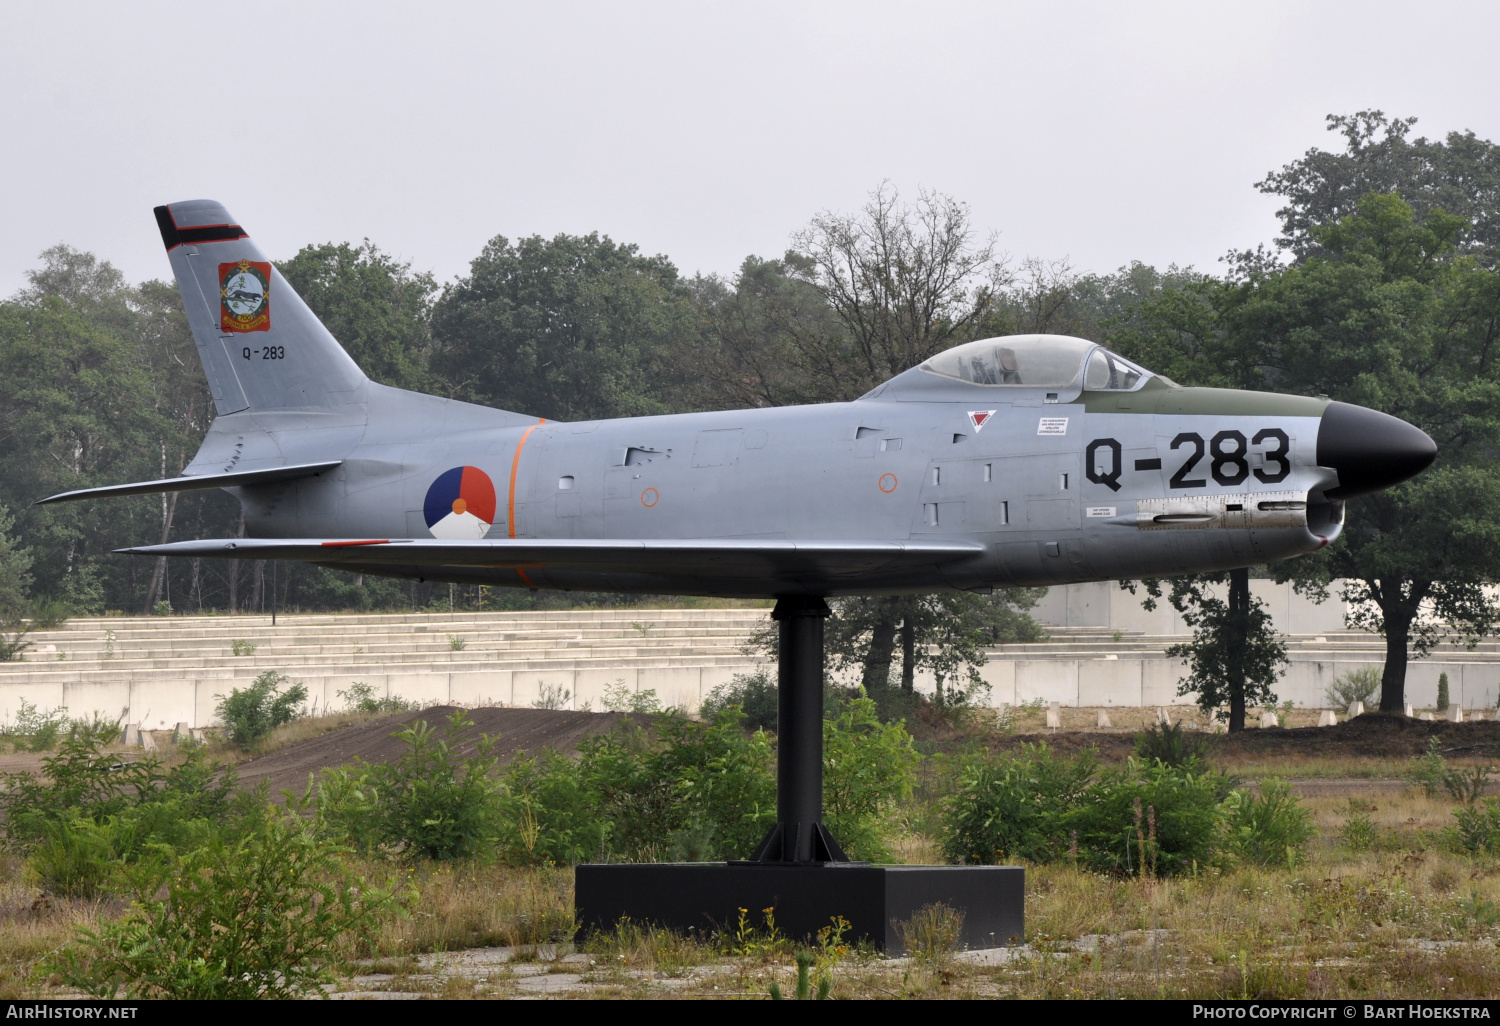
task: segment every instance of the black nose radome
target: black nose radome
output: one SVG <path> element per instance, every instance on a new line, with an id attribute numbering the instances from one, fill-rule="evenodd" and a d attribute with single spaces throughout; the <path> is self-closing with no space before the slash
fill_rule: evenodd
<path id="1" fill-rule="evenodd" d="M 1334 469 L 1338 475 L 1338 487 L 1326 493 L 1329 498 L 1344 499 L 1381 490 L 1413 477 L 1428 467 L 1436 457 L 1437 446 L 1425 432 L 1398 418 L 1363 407 L 1333 401 L 1326 407 L 1321 419 L 1315 455 L 1319 466 Z"/>

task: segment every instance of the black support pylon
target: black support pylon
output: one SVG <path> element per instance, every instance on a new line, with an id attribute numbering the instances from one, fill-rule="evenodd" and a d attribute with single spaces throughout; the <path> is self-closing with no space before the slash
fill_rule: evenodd
<path id="1" fill-rule="evenodd" d="M 796 596 L 779 598 L 771 616 L 779 623 L 778 697 L 777 823 L 756 848 L 749 861 L 761 864 L 848 863 L 849 859 L 822 822 L 824 622 L 831 612 L 821 597 Z"/>

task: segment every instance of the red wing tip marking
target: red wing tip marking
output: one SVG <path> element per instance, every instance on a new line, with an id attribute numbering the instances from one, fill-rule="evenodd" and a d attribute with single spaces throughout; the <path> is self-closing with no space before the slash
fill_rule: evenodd
<path id="1" fill-rule="evenodd" d="M 321 543 L 323 547 L 348 547 L 381 544 L 388 544 L 390 539 L 370 539 L 368 540 L 326 541 Z"/>

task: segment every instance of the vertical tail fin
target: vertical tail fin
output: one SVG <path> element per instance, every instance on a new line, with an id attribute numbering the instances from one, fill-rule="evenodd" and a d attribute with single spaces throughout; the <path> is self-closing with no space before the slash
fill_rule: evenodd
<path id="1" fill-rule="evenodd" d="M 245 410 L 302 409 L 343 405 L 355 401 L 366 376 L 219 202 L 195 199 L 157 207 L 155 213 L 219 415 Z"/>

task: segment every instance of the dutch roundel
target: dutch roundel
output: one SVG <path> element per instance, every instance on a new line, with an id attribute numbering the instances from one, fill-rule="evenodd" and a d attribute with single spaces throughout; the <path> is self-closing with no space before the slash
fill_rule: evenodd
<path id="1" fill-rule="evenodd" d="M 464 466 L 445 471 L 430 486 L 424 502 L 424 519 L 433 537 L 448 540 L 482 539 L 495 519 L 496 493 L 490 477 L 477 467 Z"/>

